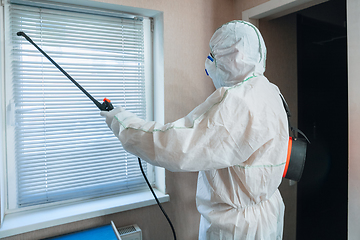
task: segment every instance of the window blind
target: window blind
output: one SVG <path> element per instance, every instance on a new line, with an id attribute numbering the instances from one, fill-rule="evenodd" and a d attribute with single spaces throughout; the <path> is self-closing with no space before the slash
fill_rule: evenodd
<path id="1" fill-rule="evenodd" d="M 101 102 L 104 97 L 110 98 L 114 106 L 120 105 L 146 119 L 143 22 L 138 19 L 129 19 L 28 6 L 12 4 L 9 6 L 11 54 L 11 92 L 7 93 L 14 103 L 14 141 L 7 144 L 14 144 L 14 151 L 17 185 L 17 206 L 22 207 L 80 198 L 90 198 L 111 195 L 141 189 L 146 187 L 135 156 L 127 153 L 122 147 L 119 141 L 108 128 L 95 105 L 69 80 L 44 57 L 25 39 L 16 35 L 17 31 L 23 31 L 96 99 Z"/>

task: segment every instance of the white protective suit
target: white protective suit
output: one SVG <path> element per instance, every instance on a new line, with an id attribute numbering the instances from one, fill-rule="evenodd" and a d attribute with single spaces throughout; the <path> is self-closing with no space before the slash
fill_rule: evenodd
<path id="1" fill-rule="evenodd" d="M 199 171 L 197 190 L 197 206 L 201 216 L 199 240 L 282 239 L 284 210 L 284 205 L 278 187 L 281 182 L 286 160 L 289 135 L 287 117 L 277 87 L 269 82 L 263 75 L 265 68 L 266 48 L 260 32 L 252 24 L 242 21 L 233 21 L 224 25 L 216 31 L 210 41 L 211 53 L 206 61 L 206 69 L 218 89 L 185 117 L 174 122 L 163 125 L 156 122 L 147 122 L 139 118 L 134 114 L 121 108 L 108 112 L 102 112 L 109 126 L 120 140 L 125 149 L 154 165 L 164 167 L 171 171 Z"/>

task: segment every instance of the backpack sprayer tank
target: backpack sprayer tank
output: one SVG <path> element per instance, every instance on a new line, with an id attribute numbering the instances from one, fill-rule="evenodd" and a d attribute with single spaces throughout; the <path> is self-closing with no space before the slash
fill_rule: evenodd
<path id="1" fill-rule="evenodd" d="M 284 171 L 283 176 L 284 178 L 297 181 L 300 181 L 303 171 L 306 159 L 307 143 L 311 143 L 310 142 L 303 132 L 296 128 L 292 127 L 290 120 L 291 114 L 288 106 L 285 100 L 282 95 L 280 95 L 285 109 L 287 114 L 289 127 L 290 131 L 293 133 L 293 137 L 291 136 L 289 137 L 287 157 Z M 297 133 L 299 133 L 305 138 L 299 138 Z"/>

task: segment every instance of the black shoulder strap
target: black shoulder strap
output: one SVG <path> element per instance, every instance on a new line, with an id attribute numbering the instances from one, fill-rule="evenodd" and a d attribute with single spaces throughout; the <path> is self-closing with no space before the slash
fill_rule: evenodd
<path id="1" fill-rule="evenodd" d="M 296 138 L 298 137 L 298 133 L 300 133 L 307 141 L 308 142 L 310 143 L 309 139 L 306 136 L 302 131 L 297 128 L 296 128 L 292 126 L 290 121 L 291 113 L 289 107 L 282 94 L 279 94 L 282 100 L 285 110 L 287 114 L 289 127 L 290 131 L 293 133 L 293 137 Z"/>

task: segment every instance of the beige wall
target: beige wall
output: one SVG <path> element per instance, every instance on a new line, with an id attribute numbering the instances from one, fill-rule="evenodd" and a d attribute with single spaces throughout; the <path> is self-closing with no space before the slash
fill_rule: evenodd
<path id="1" fill-rule="evenodd" d="M 297 126 L 297 60 L 296 21 L 296 14 L 292 14 L 281 18 L 268 21 L 260 20 L 259 27 L 267 47 L 267 64 L 265 74 L 269 81 L 277 85 L 284 96 L 288 104 L 292 114 L 291 121 L 292 125 Z M 295 184 L 290 185 L 290 181 L 284 178 L 279 188 L 285 204 L 284 240 L 292 240 L 296 239 L 296 231 L 297 185 Z"/>
<path id="2" fill-rule="evenodd" d="M 164 12 L 164 22 L 165 102 L 165 122 L 172 121 L 184 116 L 211 94 L 214 89 L 212 82 L 206 75 L 204 71 L 204 62 L 209 52 L 208 42 L 214 31 L 224 23 L 234 19 L 234 0 L 228 0 L 146 0 L 103 0 L 103 2 L 156 10 Z M 134 210 L 90 219 L 10 237 L 4 239 L 23 240 L 39 239 L 58 235 L 93 227 L 109 224 L 112 219 L 117 226 L 122 226 L 137 223 L 143 231 L 143 239 L 148 240 L 165 240 L 172 239 L 171 229 L 157 206 L 152 206 Z M 199 215 L 196 209 L 195 200 L 197 173 L 173 173 L 166 171 L 166 178 L 167 191 L 171 200 L 163 205 L 172 221 L 177 232 L 178 239 L 185 240 L 194 240 L 198 238 Z"/>
<path id="3" fill-rule="evenodd" d="M 360 84 L 359 78 L 360 74 L 360 70 L 359 66 L 360 62 L 360 32 L 359 28 L 360 22 L 360 2 L 357 0 L 347 0 L 347 19 L 348 41 L 348 76 L 349 120 L 349 187 L 348 200 L 349 198 L 348 213 L 348 240 L 355 240 L 359 239 L 360 233 L 360 187 L 359 189 L 360 181 L 360 141 L 359 137 L 360 131 L 360 94 L 359 96 Z"/>
<path id="4" fill-rule="evenodd" d="M 234 0 L 235 2 L 235 13 L 237 17 L 241 17 L 242 15 L 242 11 L 244 11 L 259 5 L 269 1 L 271 0 Z"/>

